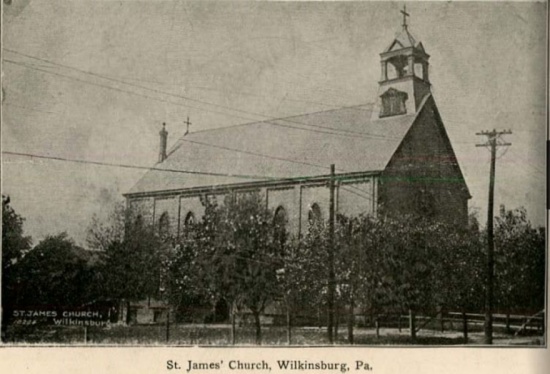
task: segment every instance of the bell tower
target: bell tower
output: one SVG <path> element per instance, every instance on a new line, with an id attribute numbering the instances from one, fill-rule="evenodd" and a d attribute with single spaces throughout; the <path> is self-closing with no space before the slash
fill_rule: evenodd
<path id="1" fill-rule="evenodd" d="M 386 117 L 412 113 L 416 112 L 425 96 L 431 92 L 429 78 L 429 65 L 428 60 L 430 56 L 425 51 L 423 45 L 414 38 L 408 30 L 407 19 L 408 15 L 405 7 L 401 11 L 403 18 L 402 29 L 386 49 L 380 54 L 381 60 L 381 76 L 378 94 L 379 106 L 378 117 Z"/>

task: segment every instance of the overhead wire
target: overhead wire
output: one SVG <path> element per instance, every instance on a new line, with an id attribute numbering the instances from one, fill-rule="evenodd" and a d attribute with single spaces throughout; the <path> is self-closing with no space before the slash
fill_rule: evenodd
<path id="1" fill-rule="evenodd" d="M 133 169 L 148 170 L 164 172 L 178 173 L 198 175 L 229 177 L 247 179 L 270 179 L 277 180 L 282 178 L 277 177 L 261 176 L 255 175 L 237 174 L 202 171 L 185 170 L 181 169 L 161 168 L 127 164 L 97 161 L 78 159 L 55 156 L 51 156 L 28 153 L 8 151 L 1 150 L 1 153 L 6 155 L 21 156 L 33 158 L 76 163 L 85 164 Z"/>
<path id="2" fill-rule="evenodd" d="M 8 59 L 4 59 L 3 62 L 11 63 L 17 65 L 30 69 L 61 77 L 81 83 L 99 87 L 108 89 L 119 92 L 141 97 L 164 103 L 190 108 L 194 109 L 203 110 L 202 108 L 196 107 L 162 99 L 152 96 L 143 94 L 138 92 L 121 89 L 116 87 L 80 79 L 69 75 L 62 74 L 48 70 L 39 68 L 20 62 Z M 229 115 L 226 113 L 209 110 L 209 112 L 225 116 Z M 239 117 L 245 119 L 249 120 L 251 118 Z"/>
<path id="3" fill-rule="evenodd" d="M 88 164 L 101 166 L 116 167 L 131 169 L 147 170 L 198 175 L 215 176 L 259 180 L 294 180 L 305 180 L 317 177 L 299 177 L 295 178 L 275 177 L 260 175 L 235 174 L 229 173 L 223 173 L 204 171 L 200 171 L 177 169 L 151 167 L 136 165 L 106 162 L 87 160 L 77 159 L 55 156 L 51 156 L 28 153 L 8 151 L 3 151 L 0 153 L 7 155 L 20 156 L 32 158 L 68 162 L 83 164 Z M 362 196 L 361 197 L 369 199 L 368 197 Z"/>
<path id="4" fill-rule="evenodd" d="M 130 91 L 107 85 L 97 83 L 84 80 L 68 75 L 62 74 L 44 69 L 39 68 L 20 62 L 8 59 L 4 59 L 3 61 L 24 67 L 30 69 L 61 77 L 82 83 L 104 88 L 145 98 L 161 102 L 193 109 L 201 110 L 226 116 L 230 116 L 255 121 L 247 124 L 250 125 L 260 123 L 265 123 L 276 126 L 296 129 L 300 130 L 332 135 L 356 138 L 372 138 L 372 136 L 363 136 L 356 134 L 339 133 L 332 131 L 325 131 L 305 128 L 296 126 L 284 125 L 276 122 L 264 120 L 265 121 L 259 121 L 255 119 L 238 115 L 234 115 L 222 112 L 191 106 L 189 105 L 161 99 L 153 96 L 147 95 L 133 91 Z M 330 128 L 335 130 L 338 131 L 338 129 Z M 279 120 L 284 120 L 281 117 Z M 392 138 L 385 138 L 389 140 Z M 300 123 L 295 121 L 294 121 L 296 123 Z"/>
<path id="5" fill-rule="evenodd" d="M 51 64 L 83 73 L 100 78 L 166 95 L 180 98 L 185 100 L 194 101 L 202 104 L 215 106 L 230 110 L 258 116 L 268 117 L 267 115 L 237 109 L 200 100 L 159 90 L 149 87 L 135 84 L 125 81 L 87 71 L 26 54 L 14 50 L 4 49 L 10 52 Z M 98 86 L 117 91 L 140 96 L 167 103 L 216 113 L 224 115 L 231 115 L 226 113 L 216 112 L 202 108 L 193 107 L 145 95 L 132 91 L 123 90 L 118 88 L 79 79 L 72 76 L 60 74 L 49 70 L 41 69 L 35 65 L 22 63 L 17 61 L 7 59 L 4 61 L 50 74 L 56 75 L 83 83 Z M 378 136 L 384 139 L 384 136 L 380 135 L 369 134 L 364 132 L 352 131 L 316 125 L 308 124 L 296 121 L 292 121 L 287 118 L 279 118 L 271 117 L 272 119 L 330 130 L 331 131 L 315 131 L 334 135 L 343 135 L 334 132 L 340 132 L 361 135 L 368 135 L 372 137 Z M 194 142 L 195 143 L 228 150 L 286 161 L 324 168 L 327 168 L 324 166 L 272 156 L 265 155 L 253 152 L 233 149 L 221 146 L 198 142 Z M 314 130 L 275 123 L 271 123 L 275 125 L 296 129 L 310 131 Z M 359 191 L 368 192 L 354 186 L 349 186 Z M 140 167 L 139 168 L 154 170 L 154 168 Z M 182 140 L 194 143 L 186 139 Z M 124 165 L 124 167 L 130 167 L 130 165 Z M 166 169 L 158 169 L 160 170 L 169 171 Z"/>
<path id="6" fill-rule="evenodd" d="M 311 124 L 289 119 L 300 115 L 280 118 L 267 115 L 262 113 L 258 113 L 209 102 L 207 101 L 160 90 L 146 86 L 133 83 L 123 80 L 88 71 L 27 54 L 22 53 L 8 48 L 3 49 L 9 52 L 64 68 L 68 69 L 99 78 L 141 89 L 177 98 L 224 109 L 263 118 L 261 121 L 256 118 L 243 117 L 227 113 L 222 113 L 225 115 L 250 120 L 265 122 L 266 119 L 286 122 L 299 125 L 311 127 L 338 133 L 358 135 L 362 137 L 370 138 L 391 139 L 398 139 L 381 134 L 374 134 L 366 132 L 334 128 L 334 127 Z M 220 114 L 219 112 L 208 109 L 189 106 L 190 108 Z M 16 63 L 12 60 L 5 60 L 9 63 Z M 23 67 L 32 68 L 27 65 L 21 64 Z M 281 125 L 277 123 L 269 123 L 275 125 Z M 35 66 L 33 66 L 34 69 L 40 69 Z M 49 70 L 44 71 L 49 73 Z"/>
<path id="7" fill-rule="evenodd" d="M 219 173 L 183 171 L 176 169 L 164 169 L 141 166 L 123 164 L 107 163 L 83 160 L 69 159 L 58 157 L 12 152 L 5 151 L 1 153 L 16 155 L 26 156 L 45 159 L 93 164 L 108 166 L 116 166 L 128 168 L 176 172 L 203 174 L 210 175 L 239 177 L 239 175 L 226 175 Z M 158 100 L 172 104 L 179 105 L 176 103 L 170 102 L 134 92 L 119 89 L 115 87 L 99 84 L 94 82 L 84 81 L 74 77 L 61 74 L 23 63 L 7 59 L 4 61 L 11 63 L 66 78 L 75 80 L 80 82 L 127 93 Z M 298 163 L 327 169 L 327 167 L 319 165 L 292 160 L 288 159 L 265 155 L 253 152 L 233 149 L 226 147 L 217 146 L 205 143 L 201 144 L 238 152 L 276 159 L 284 161 Z M 261 178 L 270 178 L 272 177 L 258 176 L 246 176 L 244 177 Z M 306 129 L 282 125 L 285 127 L 296 128 L 302 130 L 310 130 Z M 358 188 L 353 187 L 360 191 L 364 191 Z M 185 139 L 183 140 L 185 141 L 194 142 Z M 48 60 L 44 60 L 45 62 L 49 62 Z M 366 198 L 364 195 L 360 197 Z M 275 179 L 282 179 L 280 178 L 272 178 Z M 356 195 L 360 196 L 359 194 L 355 193 Z M 348 191 L 353 192 L 348 189 Z"/>

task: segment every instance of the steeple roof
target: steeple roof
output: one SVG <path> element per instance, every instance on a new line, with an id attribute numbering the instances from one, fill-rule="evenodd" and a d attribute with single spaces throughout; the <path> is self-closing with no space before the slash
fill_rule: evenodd
<path id="1" fill-rule="evenodd" d="M 418 42 L 410 32 L 409 32 L 407 27 L 403 27 L 402 31 L 400 32 L 383 52 L 384 53 L 397 50 L 413 47 L 422 50 L 424 53 L 424 49 L 421 42 Z"/>

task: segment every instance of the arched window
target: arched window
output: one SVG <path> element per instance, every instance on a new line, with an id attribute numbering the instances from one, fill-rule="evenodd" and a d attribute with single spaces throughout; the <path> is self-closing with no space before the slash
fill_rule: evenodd
<path id="1" fill-rule="evenodd" d="M 310 226 L 316 226 L 322 223 L 322 213 L 320 208 L 318 204 L 314 202 L 310 207 L 308 214 L 308 222 Z"/>
<path id="2" fill-rule="evenodd" d="M 169 235 L 170 229 L 170 223 L 169 216 L 167 212 L 163 212 L 159 219 L 158 227 L 159 231 L 159 236 L 163 238 L 165 238 Z"/>
<path id="3" fill-rule="evenodd" d="M 193 226 L 196 222 L 194 213 L 191 211 L 189 211 L 185 217 L 184 222 L 184 226 L 186 227 Z"/>
<path id="4" fill-rule="evenodd" d="M 194 235 L 193 235 L 195 227 L 196 221 L 194 213 L 190 210 L 185 216 L 183 223 L 182 237 L 185 239 L 192 239 Z"/>
<path id="5" fill-rule="evenodd" d="M 275 211 L 273 220 L 274 236 L 274 241 L 282 248 L 286 242 L 287 238 L 287 226 L 288 220 L 287 216 L 286 211 L 283 206 L 279 206 Z"/>

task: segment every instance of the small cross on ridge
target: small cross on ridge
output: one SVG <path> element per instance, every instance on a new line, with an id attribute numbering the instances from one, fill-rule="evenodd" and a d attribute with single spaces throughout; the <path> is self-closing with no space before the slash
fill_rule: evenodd
<path id="1" fill-rule="evenodd" d="M 189 132 L 189 126 L 192 124 L 189 119 L 189 116 L 188 116 L 186 121 L 183 123 L 187 125 L 186 131 L 184 135 L 187 135 Z"/>

